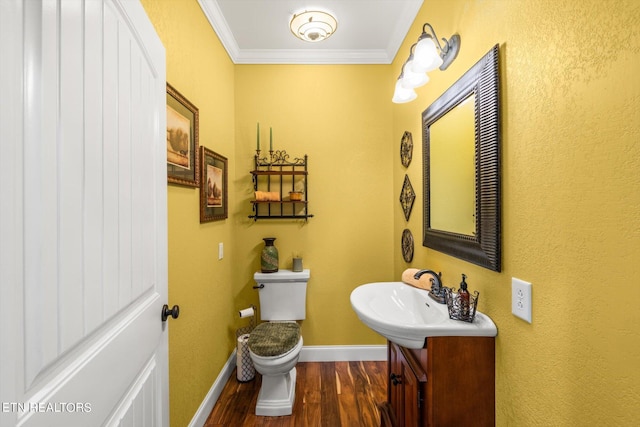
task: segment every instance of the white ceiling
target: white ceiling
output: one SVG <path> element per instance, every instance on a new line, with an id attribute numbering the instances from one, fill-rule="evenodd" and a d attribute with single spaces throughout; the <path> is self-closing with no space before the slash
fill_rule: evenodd
<path id="1" fill-rule="evenodd" d="M 234 63 L 239 64 L 388 64 L 392 62 L 424 0 L 198 0 L 206 16 Z M 293 14 L 305 10 L 322 10 L 332 13 L 338 21 L 337 31 L 329 38 L 319 43 L 304 42 L 296 38 L 289 29 L 289 22 Z"/>

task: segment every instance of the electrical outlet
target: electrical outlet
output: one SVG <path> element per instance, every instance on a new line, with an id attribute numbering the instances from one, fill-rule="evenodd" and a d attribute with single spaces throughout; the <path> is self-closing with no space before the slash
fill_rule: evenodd
<path id="1" fill-rule="evenodd" d="M 224 255 L 224 249 L 223 244 L 221 241 L 218 246 L 218 260 L 222 260 Z"/>
<path id="2" fill-rule="evenodd" d="M 532 284 L 516 278 L 512 278 L 512 313 L 516 316 L 521 318 L 529 323 L 532 323 Z"/>

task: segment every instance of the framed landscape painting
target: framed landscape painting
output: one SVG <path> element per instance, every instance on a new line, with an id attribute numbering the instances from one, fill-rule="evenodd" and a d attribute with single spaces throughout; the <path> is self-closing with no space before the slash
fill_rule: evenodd
<path id="1" fill-rule="evenodd" d="M 166 134 L 167 146 L 167 172 L 168 182 L 193 187 L 199 187 L 199 146 L 198 137 L 199 113 L 197 108 L 167 82 L 167 130 Z"/>
<path id="2" fill-rule="evenodd" d="M 201 160 L 202 164 L 200 169 L 201 173 L 200 182 L 200 223 L 226 219 L 228 215 L 227 166 L 227 158 L 216 153 L 202 145 L 201 150 Z"/>

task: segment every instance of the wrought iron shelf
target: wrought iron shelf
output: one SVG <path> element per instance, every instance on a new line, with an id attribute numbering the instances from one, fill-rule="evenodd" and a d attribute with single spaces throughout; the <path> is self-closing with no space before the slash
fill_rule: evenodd
<path id="1" fill-rule="evenodd" d="M 272 201 L 268 201 L 252 200 L 251 203 L 254 204 L 305 204 L 309 203 L 305 200 L 298 201 L 288 200 Z M 313 215 L 308 215 L 311 216 Z"/>
<path id="2" fill-rule="evenodd" d="M 255 220 L 262 219 L 302 219 L 306 220 L 314 216 L 308 212 L 308 157 L 290 159 L 289 155 L 284 150 L 270 151 L 266 157 L 260 157 L 260 151 L 256 151 L 254 158 L 254 170 L 250 171 L 254 188 L 256 199 L 250 201 L 253 213 L 248 217 Z M 301 193 L 302 200 L 289 200 L 290 192 Z M 278 200 L 257 200 L 259 194 L 263 196 L 273 197 Z"/>
<path id="3" fill-rule="evenodd" d="M 249 218 L 251 218 L 255 220 L 260 219 L 303 219 L 308 220 L 306 219 L 311 218 L 315 215 L 311 214 L 308 214 L 310 215 L 283 215 L 279 216 L 273 215 L 250 215 Z"/>
<path id="4" fill-rule="evenodd" d="M 267 171 L 261 170 L 254 170 L 250 172 L 250 173 L 254 175 L 308 175 L 307 171 L 299 170 L 265 170 Z"/>

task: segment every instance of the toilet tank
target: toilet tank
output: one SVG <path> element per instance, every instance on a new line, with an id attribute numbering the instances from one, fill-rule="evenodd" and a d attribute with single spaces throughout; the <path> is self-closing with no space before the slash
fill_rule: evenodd
<path id="1" fill-rule="evenodd" d="M 310 277 L 310 270 L 306 269 L 301 272 L 295 272 L 282 269 L 274 273 L 267 273 L 255 272 L 254 279 L 258 287 L 260 304 L 260 316 L 263 321 L 271 321 L 302 320 L 306 318 L 306 296 L 307 282 Z"/>

